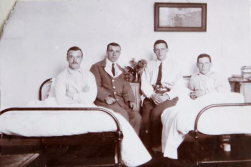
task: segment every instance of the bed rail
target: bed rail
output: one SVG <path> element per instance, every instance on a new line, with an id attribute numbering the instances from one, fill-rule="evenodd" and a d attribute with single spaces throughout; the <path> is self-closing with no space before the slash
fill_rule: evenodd
<path id="1" fill-rule="evenodd" d="M 53 80 L 51 79 L 53 78 L 48 78 L 50 79 L 45 80 L 41 85 L 39 89 L 39 99 L 41 102 L 42 98 L 42 94 L 43 94 L 42 90 L 45 84 Z"/>
<path id="2" fill-rule="evenodd" d="M 251 161 L 251 159 L 247 159 L 233 160 L 227 159 L 229 160 L 199 160 L 198 155 L 199 149 L 199 145 L 198 141 L 199 137 L 198 123 L 201 116 L 207 111 L 209 111 L 210 108 L 223 107 L 232 107 L 247 106 L 251 106 L 251 103 L 224 103 L 220 104 L 214 104 L 207 106 L 200 111 L 197 116 L 195 121 L 194 130 L 194 143 L 195 157 L 196 165 L 208 163 L 219 163 L 236 162 L 246 162 Z"/>
<path id="3" fill-rule="evenodd" d="M 121 151 L 121 145 L 123 137 L 123 134 L 121 130 L 120 124 L 118 120 L 113 113 L 108 110 L 104 108 L 96 107 L 89 107 L 85 108 L 77 107 L 72 108 L 64 107 L 56 107 L 58 108 L 52 107 L 32 107 L 30 108 L 8 108 L 0 112 L 0 116 L 1 115 L 8 112 L 15 111 L 46 111 L 44 112 L 53 111 L 67 111 L 72 110 L 76 112 L 87 111 L 99 111 L 103 112 L 107 114 L 113 119 L 116 124 L 117 130 L 116 129 L 117 137 L 117 149 L 116 147 L 118 163 L 114 165 L 117 166 L 122 166 Z M 2 139 L 2 134 L 1 137 Z M 45 138 L 47 137 L 42 137 Z"/>

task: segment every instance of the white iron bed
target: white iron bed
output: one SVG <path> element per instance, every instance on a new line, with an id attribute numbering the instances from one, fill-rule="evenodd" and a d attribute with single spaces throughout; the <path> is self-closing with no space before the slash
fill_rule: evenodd
<path id="1" fill-rule="evenodd" d="M 201 157 L 203 150 L 199 146 L 199 136 L 202 135 L 212 136 L 233 135 L 247 134 L 251 134 L 251 103 L 245 103 L 244 98 L 241 94 L 237 93 L 212 93 L 206 96 L 203 96 L 195 100 L 191 100 L 189 96 L 189 91 L 186 87 L 180 91 L 182 92 L 177 106 L 167 109 L 163 112 L 162 117 L 163 128 L 162 135 L 162 149 L 164 156 L 173 159 L 179 159 L 178 149 L 181 144 L 187 136 L 187 134 L 192 134 L 194 142 L 194 159 L 197 165 L 207 163 L 214 163 L 237 162 L 244 162 L 251 161 L 251 151 L 249 156 L 244 157 L 241 155 L 229 157 L 225 159 L 213 159 L 209 157 Z M 231 153 L 232 155 L 233 149 Z"/>
<path id="2" fill-rule="evenodd" d="M 8 108 L 0 112 L 0 150 L 1 155 L 5 154 L 6 148 L 18 148 L 22 147 L 31 148 L 36 148 L 35 151 L 40 154 L 39 157 L 45 157 L 46 147 L 51 146 L 51 145 L 60 147 L 67 146 L 76 146 L 84 144 L 91 144 L 94 139 L 100 138 L 100 143 L 110 137 L 115 143 L 114 147 L 115 151 L 115 159 L 114 164 L 102 164 L 88 164 L 91 166 L 95 165 L 100 166 L 120 166 L 124 165 L 129 166 L 137 166 L 147 162 L 152 158 L 145 148 L 129 123 L 121 116 L 108 109 L 94 106 L 73 105 L 69 106 L 58 106 L 55 102 L 55 98 L 48 98 L 44 101 L 34 101 L 30 103 L 25 107 Z M 47 92 L 51 86 L 51 78 L 41 85 L 39 92 L 39 99 L 42 100 L 48 96 Z"/>

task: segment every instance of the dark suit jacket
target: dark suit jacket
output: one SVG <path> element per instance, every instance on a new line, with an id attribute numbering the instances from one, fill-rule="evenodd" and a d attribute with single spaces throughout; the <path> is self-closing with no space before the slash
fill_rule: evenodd
<path id="1" fill-rule="evenodd" d="M 119 68 L 122 72 L 122 74 L 115 78 L 113 78 L 105 71 L 106 63 L 106 58 L 102 61 L 98 62 L 92 66 L 90 70 L 94 75 L 95 76 L 98 89 L 98 93 L 97 96 L 96 101 L 103 102 L 105 103 L 104 99 L 108 96 L 114 97 L 120 106 L 124 108 L 128 103 L 129 102 L 134 102 L 135 97 L 134 96 L 132 89 L 128 81 L 125 80 L 124 77 L 123 69 L 119 66 L 118 65 Z"/>

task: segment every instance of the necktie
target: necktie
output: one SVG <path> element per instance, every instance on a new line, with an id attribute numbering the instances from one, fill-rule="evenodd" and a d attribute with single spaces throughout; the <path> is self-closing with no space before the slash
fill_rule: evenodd
<path id="1" fill-rule="evenodd" d="M 112 73 L 114 77 L 115 75 L 115 68 L 114 67 L 115 63 L 112 63 Z"/>
<path id="2" fill-rule="evenodd" d="M 157 83 L 155 84 L 160 85 L 161 85 L 162 73 L 162 61 L 159 67 L 159 70 L 157 79 Z"/>

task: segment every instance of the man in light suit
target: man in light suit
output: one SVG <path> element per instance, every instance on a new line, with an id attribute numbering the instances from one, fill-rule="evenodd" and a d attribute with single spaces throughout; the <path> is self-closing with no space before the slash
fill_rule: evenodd
<path id="1" fill-rule="evenodd" d="M 168 46 L 165 40 L 158 40 L 154 43 L 153 50 L 157 58 L 148 63 L 147 67 L 144 71 L 142 75 L 141 82 L 141 88 L 143 95 L 145 98 L 143 102 L 142 113 L 142 129 L 143 141 L 145 141 L 146 146 L 150 148 L 150 146 L 155 153 L 161 151 L 161 136 L 162 128 L 161 115 L 165 109 L 171 107 L 175 106 L 178 101 L 178 86 L 181 81 L 182 77 L 182 71 L 179 63 L 167 55 L 168 50 Z"/>
<path id="2" fill-rule="evenodd" d="M 98 89 L 97 97 L 94 103 L 99 106 L 102 106 L 110 109 L 117 113 L 121 114 L 124 118 L 128 120 L 138 135 L 140 130 L 141 124 L 141 118 L 140 114 L 136 110 L 135 98 L 130 85 L 124 78 L 123 69 L 118 65 L 117 61 L 121 53 L 121 48 L 119 44 L 115 43 L 111 43 L 107 45 L 106 58 L 103 60 L 93 65 L 90 70 L 95 76 Z"/>
<path id="3" fill-rule="evenodd" d="M 89 71 L 81 68 L 81 63 L 83 59 L 83 54 L 82 50 L 78 47 L 75 46 L 68 49 L 67 54 L 68 67 L 61 72 L 56 78 L 55 89 L 55 94 L 56 100 L 58 104 L 71 104 L 78 103 L 82 104 L 93 105 L 93 103 L 96 97 L 97 93 L 97 89 L 94 75 Z"/>

